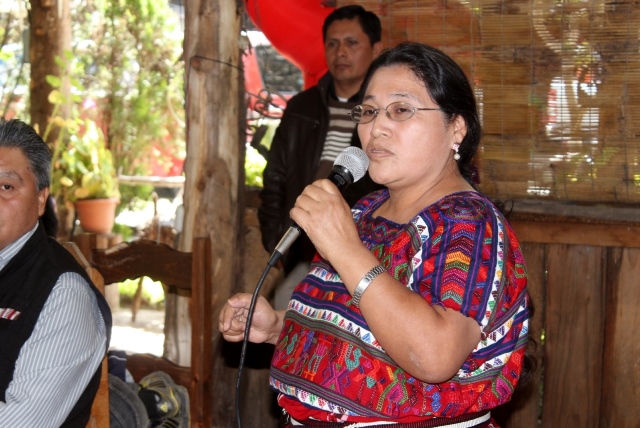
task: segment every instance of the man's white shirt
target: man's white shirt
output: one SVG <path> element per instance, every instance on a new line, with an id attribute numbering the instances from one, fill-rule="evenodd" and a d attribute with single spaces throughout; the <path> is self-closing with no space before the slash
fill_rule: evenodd
<path id="1" fill-rule="evenodd" d="M 106 337 L 106 328 L 100 312 L 95 294 L 83 277 L 76 273 L 65 273 L 58 279 L 41 312 L 31 336 L 24 344 L 17 360 L 13 378 L 5 394 L 6 402 L 0 402 L 0 427 L 25 428 L 58 427 L 63 423 L 85 389 L 105 355 Z M 20 250 L 36 230 L 37 226 L 0 252 L 0 272 Z"/>

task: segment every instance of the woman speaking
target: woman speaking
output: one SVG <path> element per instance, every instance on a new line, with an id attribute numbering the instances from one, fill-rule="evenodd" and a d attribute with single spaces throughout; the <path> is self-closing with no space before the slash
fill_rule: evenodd
<path id="1" fill-rule="evenodd" d="M 480 142 L 481 128 L 473 91 L 462 69 L 442 51 L 419 43 L 404 43 L 381 54 L 372 64 L 364 84 L 365 98 L 351 113 L 370 164 L 370 178 L 387 188 L 367 195 L 351 209 L 330 180 L 319 180 L 306 187 L 289 215 L 306 232 L 318 251 L 306 278 L 296 287 L 286 311 L 274 311 L 263 297 L 257 301 L 248 340 L 276 344 L 270 372 L 270 386 L 278 392 L 278 401 L 288 415 L 288 426 L 335 427 L 496 427 L 489 410 L 509 401 L 522 374 L 531 312 L 524 259 L 514 232 L 498 208 L 475 188 L 476 171 L 472 161 Z M 242 341 L 251 294 L 239 294 L 230 298 L 220 314 L 219 328 L 227 341 Z"/>

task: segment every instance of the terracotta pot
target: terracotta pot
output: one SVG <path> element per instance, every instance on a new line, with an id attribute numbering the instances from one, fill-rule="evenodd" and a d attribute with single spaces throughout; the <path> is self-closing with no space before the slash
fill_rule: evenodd
<path id="1" fill-rule="evenodd" d="M 79 200 L 74 203 L 79 222 L 84 232 L 88 232 L 102 234 L 106 234 L 111 232 L 115 221 L 115 213 L 117 205 L 120 201 L 116 198 L 110 198 L 106 199 L 93 199 Z"/>

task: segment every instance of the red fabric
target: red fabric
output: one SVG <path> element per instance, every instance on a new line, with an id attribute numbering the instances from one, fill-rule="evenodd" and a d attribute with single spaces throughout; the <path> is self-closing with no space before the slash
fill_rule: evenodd
<path id="1" fill-rule="evenodd" d="M 335 8 L 329 7 L 323 7 L 320 0 L 246 0 L 246 9 L 254 24 L 269 40 L 277 51 L 300 69 L 303 73 L 305 89 L 315 85 L 321 76 L 328 70 L 324 56 L 324 47 L 322 37 L 322 27 L 324 20 Z"/>
<path id="2" fill-rule="evenodd" d="M 297 420 L 314 418 L 330 422 L 341 422 L 349 414 L 407 422 L 409 417 L 453 417 L 497 407 L 511 398 L 521 370 L 529 312 L 527 306 L 526 275 L 519 245 L 504 219 L 484 196 L 469 192 L 460 192 L 444 198 L 421 212 L 408 225 L 399 225 L 371 215 L 389 196 L 385 190 L 364 197 L 354 207 L 357 228 L 362 240 L 400 283 L 407 284 L 430 304 L 440 304 L 476 320 L 484 329 L 486 336 L 468 357 L 456 376 L 436 385 L 415 379 L 378 351 L 379 347 L 360 312 L 353 308 L 352 296 L 340 283 L 332 267 L 317 256 L 312 263 L 310 274 L 295 288 L 272 361 L 270 383 L 273 388 L 290 398 L 293 403 L 281 399 L 280 403 Z M 348 416 L 349 421 L 360 422 L 355 416 Z M 311 410 L 294 405 L 299 401 Z"/>
<path id="3" fill-rule="evenodd" d="M 299 421 L 303 421 L 313 419 L 326 422 L 342 422 L 340 419 L 341 415 L 330 413 L 322 410 L 309 408 L 296 399 L 279 394 L 278 399 L 278 404 L 282 407 L 286 409 L 290 416 Z M 349 419 L 349 423 L 365 422 L 372 422 L 379 421 L 380 418 L 356 416 L 351 416 Z M 407 423 L 423 421 L 425 417 L 421 416 L 408 416 L 395 421 L 398 422 Z"/>

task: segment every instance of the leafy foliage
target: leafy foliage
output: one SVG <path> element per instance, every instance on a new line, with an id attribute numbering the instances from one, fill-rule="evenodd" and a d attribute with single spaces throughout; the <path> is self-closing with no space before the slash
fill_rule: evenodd
<path id="1" fill-rule="evenodd" d="M 26 31 L 24 25 L 26 11 L 19 7 L 20 2 L 13 2 L 10 8 L 7 2 L 2 4 L 7 8 L 3 11 L 0 29 L 0 108 L 2 117 L 13 117 L 16 113 L 20 113 L 20 118 L 28 122 L 29 118 L 22 114 L 25 109 L 24 96 L 28 91 L 28 80 L 30 73 L 30 65 L 23 60 L 24 51 L 23 40 L 23 35 Z"/>
<path id="2" fill-rule="evenodd" d="M 245 161 L 245 181 L 248 186 L 263 187 L 262 173 L 266 165 L 266 160 L 257 150 L 250 146 L 247 146 Z"/>
<path id="3" fill-rule="evenodd" d="M 183 92 L 182 32 L 176 14 L 172 12 L 167 2 L 160 0 L 111 0 L 107 2 L 87 2 L 78 4 L 74 21 L 74 40 L 82 41 L 75 44 L 74 53 L 76 60 L 74 68 L 85 89 L 84 93 L 94 99 L 106 125 L 106 139 L 117 169 L 124 175 L 148 174 L 154 159 L 154 148 L 160 147 L 165 151 L 183 157 L 185 152 Z"/>
<path id="4" fill-rule="evenodd" d="M 106 147 L 103 134 L 94 121 L 87 119 L 76 121 L 70 136 L 67 150 L 60 152 L 53 169 L 52 176 L 52 191 L 55 196 L 63 196 L 64 200 L 72 202 L 81 199 L 116 198 L 120 197 L 112 154 Z"/>
<path id="5" fill-rule="evenodd" d="M 82 199 L 113 198 L 120 198 L 116 171 L 114 167 L 112 152 L 107 148 L 103 132 L 96 123 L 85 111 L 81 111 L 79 104 L 81 97 L 72 94 L 66 98 L 60 89 L 64 81 L 68 79 L 77 93 L 78 80 L 48 75 L 46 80 L 54 88 L 47 99 L 54 106 L 53 113 L 43 134 L 43 138 L 47 141 L 50 133 L 55 129 L 56 135 L 52 149 L 53 156 L 51 192 L 57 200 L 72 202 Z M 66 69 L 65 62 L 69 62 L 73 56 L 70 52 L 65 52 L 65 60 L 57 59 L 62 69 Z M 66 107 L 70 107 L 63 116 L 58 114 Z"/>

